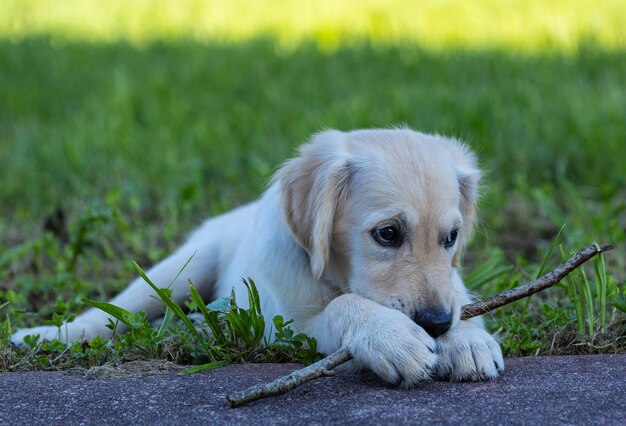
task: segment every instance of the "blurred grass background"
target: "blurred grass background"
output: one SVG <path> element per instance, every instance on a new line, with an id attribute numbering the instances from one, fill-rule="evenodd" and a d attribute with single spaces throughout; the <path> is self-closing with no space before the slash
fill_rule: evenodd
<path id="1" fill-rule="evenodd" d="M 168 253 L 202 219 L 257 197 L 271 174 L 313 132 L 330 127 L 344 130 L 405 124 L 418 130 L 457 136 L 471 143 L 487 173 L 481 213 L 482 223 L 467 258 L 468 270 L 502 252 L 508 262 L 533 268 L 564 223 L 563 241 L 567 250 L 596 241 L 618 246 L 607 258 L 610 274 L 623 286 L 625 274 L 626 173 L 626 2 L 614 0 L 478 1 L 441 0 L 411 1 L 180 1 L 1 0 L 0 13 L 0 301 L 9 300 L 15 309 L 37 310 L 46 316 L 54 299 L 78 300 L 85 295 L 107 297 L 134 276 L 131 257 L 146 267 Z M 80 245 L 81 261 L 67 274 L 57 273 L 68 246 L 83 227 L 89 235 Z M 510 288 L 511 280 L 493 285 Z M 486 296 L 496 287 L 480 290 Z"/>
<path id="2" fill-rule="evenodd" d="M 165 0 L 135 0 L 131 2 L 120 0 L 3 0 L 6 10 L 0 18 L 0 34 L 15 39 L 37 35 L 102 42 L 126 40 L 142 44 L 156 40 L 191 39 L 198 41 L 244 41 L 267 35 L 277 40 L 281 45 L 294 46 L 303 41 L 314 40 L 321 46 L 332 49 L 347 43 L 360 43 L 364 40 L 386 43 L 392 42 L 415 43 L 433 48 L 444 49 L 454 46 L 482 48 L 497 47 L 528 51 L 575 50 L 583 40 L 592 40 L 606 49 L 622 49 L 624 41 L 623 17 L 624 5 L 620 0 L 569 0 L 523 1 L 480 0 L 471 2 L 455 0 L 428 0 L 416 2 L 409 0 L 348 0 L 344 1 L 320 0 L 313 2 L 302 0 L 247 1 L 243 0 L 216 1 L 198 0 L 169 1 Z"/>

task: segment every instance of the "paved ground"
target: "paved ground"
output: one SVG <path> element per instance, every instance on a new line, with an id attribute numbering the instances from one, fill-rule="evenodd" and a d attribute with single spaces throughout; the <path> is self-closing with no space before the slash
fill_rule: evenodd
<path id="1" fill-rule="evenodd" d="M 102 380 L 89 380 L 81 376 L 58 372 L 22 373 L 0 373 L 0 424 L 216 424 L 378 424 L 382 423 L 393 424 L 603 424 L 626 425 L 626 355 L 508 359 L 505 375 L 493 382 L 457 384 L 430 381 L 415 389 L 405 390 L 386 387 L 375 378 L 365 375 L 340 375 L 311 382 L 285 396 L 263 400 L 237 409 L 228 409 L 223 398 L 226 393 L 275 378 L 299 366 L 286 364 L 236 365 L 190 376 L 178 376 L 172 373 L 150 377 Z"/>

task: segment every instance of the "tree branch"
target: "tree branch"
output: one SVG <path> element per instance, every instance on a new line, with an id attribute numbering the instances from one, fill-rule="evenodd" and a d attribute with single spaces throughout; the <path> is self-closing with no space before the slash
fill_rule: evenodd
<path id="1" fill-rule="evenodd" d="M 489 312 L 498 308 L 546 289 L 555 285 L 571 272 L 596 255 L 611 250 L 613 246 L 605 246 L 601 248 L 596 245 L 589 245 L 576 253 L 568 260 L 553 271 L 548 273 L 533 281 L 491 297 L 485 300 L 466 305 L 461 308 L 461 320 L 468 319 Z M 226 400 L 231 408 L 238 407 L 253 401 L 271 396 L 276 396 L 286 393 L 307 382 L 318 378 L 333 375 L 333 368 L 352 359 L 350 352 L 346 349 L 342 349 L 321 360 L 308 366 L 277 379 L 267 384 L 257 385 L 244 390 L 228 394 Z"/>

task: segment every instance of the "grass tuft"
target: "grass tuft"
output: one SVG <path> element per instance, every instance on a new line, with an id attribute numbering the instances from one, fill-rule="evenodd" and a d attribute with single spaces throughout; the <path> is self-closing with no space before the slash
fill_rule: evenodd
<path id="1" fill-rule="evenodd" d="M 293 321 L 285 321 L 280 315 L 272 319 L 276 331 L 271 339 L 264 338 L 266 334 L 265 323 L 256 286 L 252 280 L 244 281 L 248 294 L 249 308 L 238 307 L 234 291 L 230 297 L 219 299 L 206 306 L 202 302 L 195 287 L 190 282 L 191 298 L 191 312 L 189 316 L 171 299 L 171 290 L 157 288 L 147 277 L 137 264 L 137 269 L 141 276 L 156 292 L 168 312 L 174 313 L 172 317 L 165 316 L 164 320 L 156 327 L 147 321 L 145 312 L 132 313 L 112 304 L 84 299 L 85 305 L 102 310 L 113 317 L 107 326 L 115 332 L 111 340 L 97 336 L 89 342 L 77 342 L 69 346 L 59 340 L 40 341 L 38 336 L 25 336 L 26 349 L 13 348 L 8 342 L 10 326 L 7 330 L 8 318 L 1 334 L 4 348 L 0 360 L 0 371 L 13 371 L 27 369 L 45 370 L 88 367 L 116 363 L 122 360 L 141 360 L 162 359 L 187 364 L 198 364 L 182 371 L 181 374 L 189 374 L 215 368 L 233 362 L 299 361 L 309 364 L 322 358 L 316 349 L 316 341 L 302 333 L 296 334 L 289 326 Z M 70 323 L 72 319 L 58 314 L 51 323 L 61 328 L 66 319 Z M 117 321 L 124 324 L 130 329 L 122 334 L 116 333 Z M 9 304 L 4 302 L 0 309 Z"/>

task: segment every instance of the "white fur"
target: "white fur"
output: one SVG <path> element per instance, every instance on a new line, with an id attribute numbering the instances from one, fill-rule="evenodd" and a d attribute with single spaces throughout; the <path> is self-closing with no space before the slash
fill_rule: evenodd
<path id="1" fill-rule="evenodd" d="M 496 378 L 504 366 L 499 344 L 485 331 L 480 319 L 459 321 L 460 306 L 471 301 L 456 268 L 461 252 L 472 232 L 479 175 L 473 155 L 457 141 L 437 136 L 429 136 L 406 129 L 349 131 L 327 131 L 319 134 L 277 173 L 270 187 L 259 200 L 207 221 L 174 253 L 148 271 L 148 275 L 159 288 L 171 285 L 174 297 L 180 304 L 188 298 L 188 279 L 192 281 L 206 300 L 228 295 L 233 287 L 241 304 L 248 300 L 240 278 L 253 277 L 259 289 L 263 312 L 268 319 L 278 314 L 293 319 L 297 329 L 315 337 L 322 352 L 329 353 L 345 347 L 351 350 L 357 366 L 369 368 L 387 382 L 411 385 L 432 376 L 457 380 L 478 380 Z M 59 330 L 54 327 L 39 327 L 17 331 L 11 339 L 20 345 L 26 335 L 40 335 L 42 339 L 61 338 L 68 341 L 112 335 L 106 326 L 108 314 L 91 308 Z M 162 315 L 162 307 L 146 283 L 137 279 L 110 302 L 132 312 L 146 311 L 149 319 Z M 415 313 L 430 307 L 453 310 L 453 324 L 447 333 L 434 339 L 412 320 Z M 398 248 L 381 247 L 372 237 L 370 230 L 392 217 L 400 217 L 406 228 L 405 242 Z M 459 226 L 459 239 L 452 248 L 443 249 L 440 237 Z M 193 259 L 177 279 L 178 271 L 193 254 Z"/>

